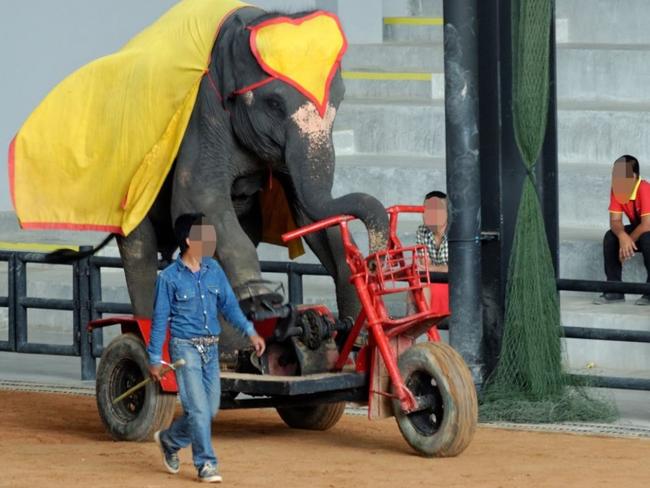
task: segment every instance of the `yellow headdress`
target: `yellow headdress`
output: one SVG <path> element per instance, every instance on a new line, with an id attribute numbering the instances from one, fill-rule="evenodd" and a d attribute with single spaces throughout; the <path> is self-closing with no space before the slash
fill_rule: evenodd
<path id="1" fill-rule="evenodd" d="M 325 113 L 329 99 L 329 91 L 332 80 L 340 64 L 341 59 L 347 48 L 347 42 L 338 19 L 334 14 L 323 11 L 317 11 L 309 15 L 299 18 L 277 17 L 261 23 L 251 28 L 250 45 L 252 51 L 262 69 L 273 78 L 279 79 L 291 85 L 303 94 L 315 104 L 322 117 Z M 237 91 L 246 91 L 246 87 Z"/>

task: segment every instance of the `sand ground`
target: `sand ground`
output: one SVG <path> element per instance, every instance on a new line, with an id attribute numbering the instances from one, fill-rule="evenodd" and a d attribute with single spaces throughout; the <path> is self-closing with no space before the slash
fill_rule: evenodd
<path id="1" fill-rule="evenodd" d="M 393 419 L 371 422 L 364 417 L 347 415 L 329 432 L 298 431 L 287 428 L 273 410 L 221 411 L 213 425 L 213 439 L 225 485 L 238 487 L 329 488 L 373 486 L 377 488 L 444 487 L 642 487 L 650 486 L 650 440 L 504 430 L 486 427 L 479 428 L 470 447 L 457 458 L 425 459 L 414 454 L 401 437 Z M 163 471 L 158 450 L 152 442 L 140 443 L 114 442 L 107 435 L 99 419 L 93 398 L 58 394 L 0 391 L 0 487 L 157 487 L 197 486 L 189 449 L 181 452 L 182 470 L 177 476 Z"/>

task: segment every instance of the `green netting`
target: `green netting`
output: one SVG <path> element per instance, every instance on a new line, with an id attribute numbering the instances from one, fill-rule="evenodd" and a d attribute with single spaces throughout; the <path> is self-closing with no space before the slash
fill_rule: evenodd
<path id="1" fill-rule="evenodd" d="M 539 200 L 536 192 L 533 170 L 544 140 L 548 115 L 550 30 L 552 15 L 552 0 L 512 0 L 513 49 L 513 117 L 516 140 L 528 173 L 524 183 L 518 211 L 510 263 L 506 297 L 505 324 L 499 363 L 481 393 L 481 420 L 504 420 L 514 422 L 541 422 L 611 420 L 617 416 L 613 403 L 587 393 L 585 387 L 569 386 L 569 376 L 563 372 L 559 302 L 554 271 Z"/>

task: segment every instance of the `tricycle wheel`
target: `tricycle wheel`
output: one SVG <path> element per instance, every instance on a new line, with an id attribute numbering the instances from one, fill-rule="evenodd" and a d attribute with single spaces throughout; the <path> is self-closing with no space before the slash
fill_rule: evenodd
<path id="1" fill-rule="evenodd" d="M 399 357 L 399 371 L 406 385 L 424 408 L 406 414 L 401 408 L 399 400 L 393 399 L 393 409 L 400 431 L 411 447 L 424 456 L 452 457 L 460 454 L 469 444 L 473 437 L 478 418 L 478 405 L 475 387 L 470 372 L 460 355 L 449 346 L 443 343 L 419 343 L 410 348 Z"/>
<path id="2" fill-rule="evenodd" d="M 337 402 L 312 406 L 298 407 L 279 407 L 276 409 L 279 415 L 286 424 L 291 428 L 322 431 L 330 429 L 339 421 L 343 414 L 346 406 L 346 402 Z"/>
<path id="3" fill-rule="evenodd" d="M 176 395 L 162 392 L 158 384 L 152 382 L 115 405 L 111 401 L 149 375 L 147 355 L 143 341 L 134 334 L 127 333 L 115 338 L 103 352 L 97 372 L 96 385 L 96 400 L 101 419 L 107 430 L 115 440 L 142 441 L 151 439 L 155 431 L 166 428 L 171 422 L 174 412 Z"/>

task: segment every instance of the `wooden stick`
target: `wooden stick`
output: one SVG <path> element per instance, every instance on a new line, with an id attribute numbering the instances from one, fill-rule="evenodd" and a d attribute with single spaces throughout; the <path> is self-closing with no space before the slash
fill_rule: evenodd
<path id="1" fill-rule="evenodd" d="M 147 377 L 147 378 L 130 388 L 119 396 L 112 400 L 112 404 L 115 404 L 121 401 L 140 389 L 152 381 L 152 377 Z M 163 376 L 169 372 L 186 364 L 185 360 L 181 358 L 172 364 L 162 368 L 160 375 Z"/>

